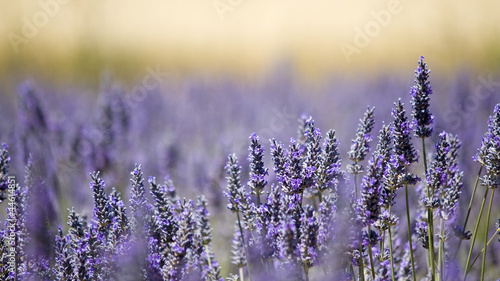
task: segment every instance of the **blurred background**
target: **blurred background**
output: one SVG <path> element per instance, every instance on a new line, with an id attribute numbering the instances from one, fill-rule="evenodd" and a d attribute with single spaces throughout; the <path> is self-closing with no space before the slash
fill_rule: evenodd
<path id="1" fill-rule="evenodd" d="M 411 72 L 418 57 L 424 54 L 432 63 L 432 68 L 442 74 L 454 73 L 463 68 L 478 70 L 488 73 L 498 70 L 500 59 L 500 2 L 486 1 L 479 4 L 472 1 L 441 1 L 434 3 L 423 1 L 359 1 L 353 2 L 320 0 L 312 2 L 293 0 L 284 1 L 244 0 L 191 0 L 99 1 L 95 0 L 83 1 L 62 0 L 18 1 L 0 0 L 0 83 L 6 88 L 27 76 L 34 76 L 60 82 L 97 83 L 102 70 L 109 70 L 118 78 L 139 77 L 146 66 L 161 64 L 164 69 L 182 75 L 206 73 L 235 75 L 239 77 L 252 78 L 265 76 L 278 64 L 285 62 L 298 74 L 299 79 L 316 82 L 328 80 L 331 74 L 341 73 L 349 75 Z"/>

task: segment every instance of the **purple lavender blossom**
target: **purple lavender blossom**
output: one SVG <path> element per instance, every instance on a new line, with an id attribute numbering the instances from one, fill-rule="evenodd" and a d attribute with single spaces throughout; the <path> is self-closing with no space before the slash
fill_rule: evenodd
<path id="1" fill-rule="evenodd" d="M 356 138 L 352 140 L 351 150 L 348 153 L 349 157 L 354 163 L 347 166 L 347 170 L 349 173 L 356 174 L 363 172 L 363 166 L 359 165 L 358 163 L 364 160 L 370 149 L 369 143 L 371 142 L 372 138 L 370 134 L 373 128 L 374 124 L 374 108 L 370 108 L 368 107 L 364 114 L 363 119 L 360 119 L 359 125 L 357 129 Z"/>
<path id="2" fill-rule="evenodd" d="M 228 161 L 225 168 L 226 168 L 228 176 L 226 177 L 227 181 L 227 191 L 224 192 L 224 194 L 228 199 L 228 203 L 227 208 L 233 212 L 243 212 L 248 209 L 249 203 L 249 199 L 244 187 L 241 184 L 240 178 L 241 168 L 238 163 L 237 157 L 233 154 L 228 156 Z"/>
<path id="3" fill-rule="evenodd" d="M 130 199 L 130 207 L 132 216 L 130 220 L 131 227 L 134 231 L 138 231 L 140 232 L 144 230 L 144 224 L 149 218 L 149 211 L 148 202 L 146 197 L 146 193 L 143 182 L 144 182 L 144 178 L 140 164 L 136 164 L 134 170 L 129 174 L 133 177 L 130 180 L 132 184 L 131 194 Z"/>
<path id="4" fill-rule="evenodd" d="M 240 268 L 245 267 L 247 264 L 245 253 L 245 247 L 243 242 L 243 238 L 240 231 L 238 226 L 236 222 L 234 229 L 234 235 L 232 241 L 232 256 L 231 260 L 233 264 Z"/>
<path id="5" fill-rule="evenodd" d="M 319 192 L 322 192 L 326 190 L 330 190 L 335 198 L 338 197 L 337 193 L 337 189 L 339 181 L 345 177 L 344 173 L 345 172 L 341 171 L 342 160 L 338 151 L 338 142 L 335 136 L 335 130 L 329 130 L 326 135 L 327 137 L 324 142 L 324 154 L 320 159 L 321 161 L 318 166 L 317 173 L 316 187 Z"/>
<path id="6" fill-rule="evenodd" d="M 416 152 L 411 141 L 410 133 L 412 128 L 410 124 L 405 115 L 404 104 L 398 99 L 398 103 L 394 103 L 395 107 L 392 111 L 392 115 L 394 119 L 394 122 L 392 128 L 392 132 L 394 140 L 394 152 L 401 166 L 401 170 L 404 171 L 404 167 L 418 161 L 418 157 Z"/>
<path id="7" fill-rule="evenodd" d="M 9 164 L 11 160 L 10 155 L 8 150 L 8 146 L 4 143 L 2 143 L 2 149 L 0 149 L 0 203 L 7 199 L 8 182 L 8 178 Z"/>
<path id="8" fill-rule="evenodd" d="M 260 204 L 260 195 L 262 195 L 267 184 L 267 180 L 265 178 L 268 174 L 268 169 L 264 167 L 264 161 L 263 163 L 264 153 L 264 149 L 259 142 L 259 138 L 254 132 L 250 137 L 251 143 L 249 149 L 249 154 L 248 159 L 250 163 L 250 172 L 248 185 L 252 190 L 252 194 L 256 195 L 258 199 L 258 203 Z"/>
<path id="9" fill-rule="evenodd" d="M 314 209 L 309 205 L 304 211 L 301 216 L 300 221 L 300 231 L 299 241 L 297 246 L 299 250 L 300 254 L 300 261 L 303 266 L 307 268 L 317 265 L 319 256 L 318 255 L 318 246 L 319 248 L 318 240 L 319 224 L 316 218 Z"/>
<path id="10" fill-rule="evenodd" d="M 412 98 L 413 116 L 415 127 L 415 134 L 418 138 L 422 138 L 431 137 L 434 128 L 427 127 L 433 123 L 433 117 L 429 110 L 429 104 L 430 96 L 432 93 L 432 89 L 428 80 L 429 78 L 430 70 L 427 69 L 427 64 L 423 62 L 424 58 L 423 55 L 418 62 L 418 67 L 415 73 L 415 81 L 416 85 L 413 86 L 410 91 L 410 95 Z"/>
<path id="11" fill-rule="evenodd" d="M 306 186 L 303 184 L 304 178 L 304 174 L 309 175 L 313 172 L 309 170 L 304 170 L 303 161 L 303 149 L 301 149 L 298 143 L 291 137 L 290 142 L 289 150 L 287 152 L 288 157 L 285 166 L 285 181 L 283 185 L 284 191 L 288 194 L 302 194 Z"/>
<path id="12" fill-rule="evenodd" d="M 286 152 L 283 147 L 283 145 L 281 142 L 277 142 L 275 139 L 271 139 L 273 140 L 270 140 L 271 146 L 271 153 L 274 164 L 274 172 L 276 176 L 276 180 L 280 183 L 282 184 L 283 183 L 285 179 L 286 165 L 286 156 L 287 158 Z"/>
<path id="13" fill-rule="evenodd" d="M 363 178 L 361 186 L 361 197 L 359 200 L 357 213 L 361 220 L 365 226 L 373 224 L 379 217 L 381 213 L 382 200 L 381 195 L 381 190 L 383 182 L 382 156 L 377 157 L 379 158 L 369 160 L 367 174 Z"/>

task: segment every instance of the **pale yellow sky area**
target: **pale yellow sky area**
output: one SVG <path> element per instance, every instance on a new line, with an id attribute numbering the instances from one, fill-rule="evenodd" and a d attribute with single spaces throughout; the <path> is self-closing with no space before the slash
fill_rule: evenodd
<path id="1" fill-rule="evenodd" d="M 334 72 L 368 70 L 381 71 L 398 69 L 411 70 L 420 55 L 424 55 L 435 65 L 447 70 L 467 66 L 497 69 L 500 64 L 500 1 L 494 1 L 384 1 L 318 1 L 290 0 L 283 1 L 245 0 L 155 0 L 134 1 L 128 0 L 88 1 L 62 0 L 18 1 L 0 0 L 0 74 L 15 70 L 23 74 L 43 69 L 59 73 L 77 72 L 87 74 L 98 69 L 111 68 L 118 72 L 134 71 L 137 67 L 159 63 L 166 67 L 188 72 L 205 71 L 235 73 L 261 73 L 279 62 L 290 61 L 302 73 L 313 76 Z"/>

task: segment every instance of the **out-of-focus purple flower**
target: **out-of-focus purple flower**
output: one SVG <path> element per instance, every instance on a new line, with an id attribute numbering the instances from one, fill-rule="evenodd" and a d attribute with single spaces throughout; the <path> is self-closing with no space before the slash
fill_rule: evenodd
<path id="1" fill-rule="evenodd" d="M 248 159 L 250 163 L 250 172 L 248 185 L 252 190 L 252 194 L 258 196 L 262 195 L 267 184 L 267 180 L 265 178 L 268 174 L 268 169 L 264 167 L 264 160 L 263 162 L 264 154 L 264 149 L 259 142 L 259 138 L 254 132 L 250 137 L 251 143 L 249 149 L 249 154 Z"/>
<path id="2" fill-rule="evenodd" d="M 317 265 L 319 256 L 318 253 L 318 240 L 319 224 L 315 216 L 315 212 L 312 206 L 308 206 L 304 211 L 301 216 L 300 221 L 300 233 L 298 245 L 297 244 L 300 254 L 300 261 L 302 265 L 308 268 Z"/>
<path id="3" fill-rule="evenodd" d="M 69 251 L 69 247 L 70 241 L 68 236 L 64 235 L 60 227 L 58 227 L 58 232 L 56 236 L 55 251 L 55 266 L 53 270 L 55 276 L 57 281 L 71 280 L 73 277 L 73 272 L 74 270 L 72 266 L 71 260 L 72 256 Z"/>
<path id="4" fill-rule="evenodd" d="M 462 240 L 470 240 L 471 236 L 472 238 L 472 233 L 469 231 L 464 231 L 463 227 L 459 225 L 455 225 L 453 229 L 453 231 L 456 237 Z"/>
<path id="5" fill-rule="evenodd" d="M 130 220 L 132 230 L 140 232 L 144 231 L 145 224 L 149 219 L 149 206 L 148 201 L 146 197 L 146 192 L 143 184 L 144 180 L 142 169 L 140 164 L 136 164 L 134 170 L 130 173 L 132 186 L 130 198 L 129 200 L 130 204 L 130 208 L 132 216 Z"/>
<path id="6" fill-rule="evenodd" d="M 306 139 L 306 151 L 304 161 L 304 175 L 303 184 L 305 188 L 315 187 L 318 173 L 318 169 L 323 159 L 321 144 L 321 132 L 319 128 L 315 127 L 313 118 L 311 116 L 306 120 L 305 125 L 306 127 L 304 132 L 304 136 Z"/>
<path id="7" fill-rule="evenodd" d="M 298 261 L 299 253 L 297 248 L 298 236 L 297 222 L 294 218 L 290 216 L 283 217 L 283 218 L 279 227 L 279 232 L 278 245 L 279 251 L 278 255 L 279 259 L 285 263 L 295 265 Z"/>
<path id="8" fill-rule="evenodd" d="M 427 65 L 424 61 L 423 55 L 419 60 L 417 69 L 415 72 L 415 81 L 416 85 L 413 86 L 410 91 L 410 96 L 412 97 L 413 117 L 415 125 L 415 134 L 418 138 L 422 138 L 431 137 L 434 128 L 427 127 L 433 123 L 433 117 L 429 110 L 429 106 L 430 96 L 432 93 L 432 89 L 428 80 L 429 78 L 430 70 L 427 69 Z"/>
<path id="9" fill-rule="evenodd" d="M 447 152 L 446 157 L 447 171 L 446 169 L 447 177 L 447 181 L 445 186 L 441 193 L 440 207 L 439 212 L 441 217 L 445 220 L 449 220 L 454 216 L 459 203 L 459 199 L 463 185 L 462 179 L 463 177 L 463 172 L 459 171 L 458 166 L 458 151 L 461 147 L 461 143 L 457 137 L 453 135 L 444 132 L 439 136 L 444 135 L 443 136 L 449 144 L 449 148 Z"/>
<path id="10" fill-rule="evenodd" d="M 486 174 L 481 177 L 481 184 L 489 188 L 497 188 L 500 184 L 500 111 L 500 104 L 496 104 L 493 115 L 494 116 L 490 116 L 488 123 L 488 130 L 483 138 L 482 143 L 475 158 L 475 160 L 481 163 L 486 169 Z"/>
<path id="11" fill-rule="evenodd" d="M 4 143 L 2 143 L 2 147 L 0 150 L 0 203 L 7 199 L 8 182 L 8 178 L 9 164 L 11 160 L 10 155 L 8 150 L 8 146 Z"/>
<path id="12" fill-rule="evenodd" d="M 247 264 L 245 253 L 245 245 L 240 231 L 237 223 L 236 221 L 234 228 L 234 233 L 232 241 L 232 255 L 231 260 L 233 264 L 240 268 L 245 267 Z"/>
<path id="13" fill-rule="evenodd" d="M 418 239 L 421 243 L 422 245 L 425 249 L 429 249 L 429 242 L 428 227 L 426 222 L 418 222 L 417 220 L 416 225 L 416 231 Z"/>

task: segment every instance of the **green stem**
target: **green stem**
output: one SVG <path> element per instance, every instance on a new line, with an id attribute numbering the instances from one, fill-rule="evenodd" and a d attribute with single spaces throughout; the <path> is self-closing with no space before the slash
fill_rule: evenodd
<path id="1" fill-rule="evenodd" d="M 481 204 L 480 211 L 474 230 L 471 245 L 468 256 L 465 268 L 464 279 L 465 280 L 469 270 L 469 264 L 471 259 L 472 253 L 475 243 L 476 237 L 477 239 L 477 234 L 479 226 L 479 224 L 481 220 L 484 208 L 488 193 L 489 189 L 487 187 Z"/>
<path id="2" fill-rule="evenodd" d="M 375 273 L 374 264 L 373 260 L 372 247 L 371 243 L 369 243 L 368 247 L 370 263 L 371 267 L 371 271 L 373 280 L 375 279 Z M 371 227 L 372 226 L 368 225 L 368 237 L 370 237 L 371 233 Z"/>
<path id="3" fill-rule="evenodd" d="M 207 261 L 209 266 L 209 269 L 212 269 L 212 267 L 210 253 L 208 246 L 209 245 L 205 245 L 205 249 L 207 257 Z"/>
<path id="4" fill-rule="evenodd" d="M 408 235 L 411 261 L 412 269 L 413 281 L 416 281 L 416 275 L 414 262 L 413 249 L 412 242 L 410 216 L 409 206 L 408 189 L 408 183 L 409 182 L 405 181 L 405 192 L 406 206 L 406 210 L 408 229 Z M 407 167 L 405 164 L 405 174 L 406 178 L 408 178 L 408 174 Z"/>
<path id="5" fill-rule="evenodd" d="M 395 281 L 395 277 L 394 264 L 393 257 L 392 240 L 392 234 L 391 227 L 390 225 L 388 229 L 389 237 L 389 243 L 390 255 L 391 273 L 392 281 Z"/>
<path id="6" fill-rule="evenodd" d="M 438 264 L 439 268 L 437 273 L 438 275 L 437 279 L 440 280 L 441 280 L 441 276 L 443 276 L 444 268 L 444 228 L 443 223 L 444 221 L 441 217 L 440 219 L 440 236 L 439 240 L 438 257 Z"/>
<path id="7" fill-rule="evenodd" d="M 240 267 L 239 268 L 240 281 L 244 281 L 244 278 L 243 269 L 244 268 Z"/>
<path id="8" fill-rule="evenodd" d="M 390 224 L 388 228 L 389 238 L 389 243 L 390 257 L 391 271 L 392 281 L 395 281 L 394 261 L 393 258 L 392 239 L 392 233 L 391 229 L 392 227 Z M 392 203 L 391 201 L 389 204 L 388 212 L 389 210 L 389 217 L 391 217 Z M 390 189 L 390 197 L 389 197 L 392 201 L 393 193 L 392 195 L 393 191 L 394 190 Z"/>
<path id="9" fill-rule="evenodd" d="M 480 176 L 484 165 L 481 165 L 481 166 L 477 175 L 476 178 L 474 186 L 472 195 L 470 200 L 468 209 L 464 224 L 462 229 L 464 233 L 466 232 L 466 228 L 470 214 L 473 202 L 479 181 Z M 454 257 L 457 255 L 461 245 L 463 239 L 460 239 L 460 240 L 457 247 L 455 252 Z"/>
<path id="10" fill-rule="evenodd" d="M 309 278 L 308 273 L 309 269 L 308 269 L 307 265 L 303 265 L 304 272 L 305 276 L 305 280 L 308 281 L 309 281 Z"/>
<path id="11" fill-rule="evenodd" d="M 364 263 L 363 256 L 362 245 L 362 241 L 360 241 L 359 249 L 360 253 L 359 270 L 359 280 L 364 281 Z"/>
<path id="12" fill-rule="evenodd" d="M 435 269 L 434 248 L 434 244 L 433 217 L 433 212 L 432 207 L 427 208 L 428 221 L 428 225 L 429 247 L 429 253 L 431 268 L 431 280 L 434 281 L 436 280 L 435 275 L 436 270 Z M 422 150 L 424 166 L 425 172 L 424 170 L 424 175 L 427 175 L 428 168 L 427 167 L 427 158 L 425 144 L 425 139 L 426 138 L 422 137 Z M 427 199 L 428 197 L 431 201 L 431 195 L 429 185 L 426 185 L 427 193 Z"/>
<path id="13" fill-rule="evenodd" d="M 481 252 L 477 254 L 470 267 L 469 270 L 470 272 L 470 270 L 475 263 L 479 257 L 485 250 L 484 248 L 480 251 Z M 498 233 L 500 233 L 500 229 L 499 227 L 496 231 L 488 241 L 487 245 L 489 245 L 493 240 Z"/>
<path id="14" fill-rule="evenodd" d="M 358 192 L 357 181 L 357 174 L 354 174 L 354 178 L 355 192 L 355 196 L 356 200 L 358 198 L 357 196 Z"/>
<path id="15" fill-rule="evenodd" d="M 236 211 L 238 220 L 238 223 L 242 240 L 245 252 L 245 254 L 247 262 L 247 269 L 249 277 L 249 280 L 251 280 L 250 267 L 250 263 L 248 257 L 248 252 L 244 237 L 244 234 L 239 214 L 239 211 Z M 242 278 L 242 268 L 240 268 L 240 275 Z"/>
<path id="16" fill-rule="evenodd" d="M 318 195 L 319 203 L 323 202 L 322 201 L 322 192 L 320 191 L 318 191 Z"/>
<path id="17" fill-rule="evenodd" d="M 487 249 L 488 243 L 487 245 L 488 235 L 488 227 L 490 222 L 490 218 L 493 201 L 493 200 L 495 189 L 492 189 L 491 196 L 490 194 L 490 199 L 487 216 L 486 227 L 484 237 L 484 248 L 482 261 L 481 274 L 481 281 L 484 281 L 485 269 L 486 261 Z"/>

